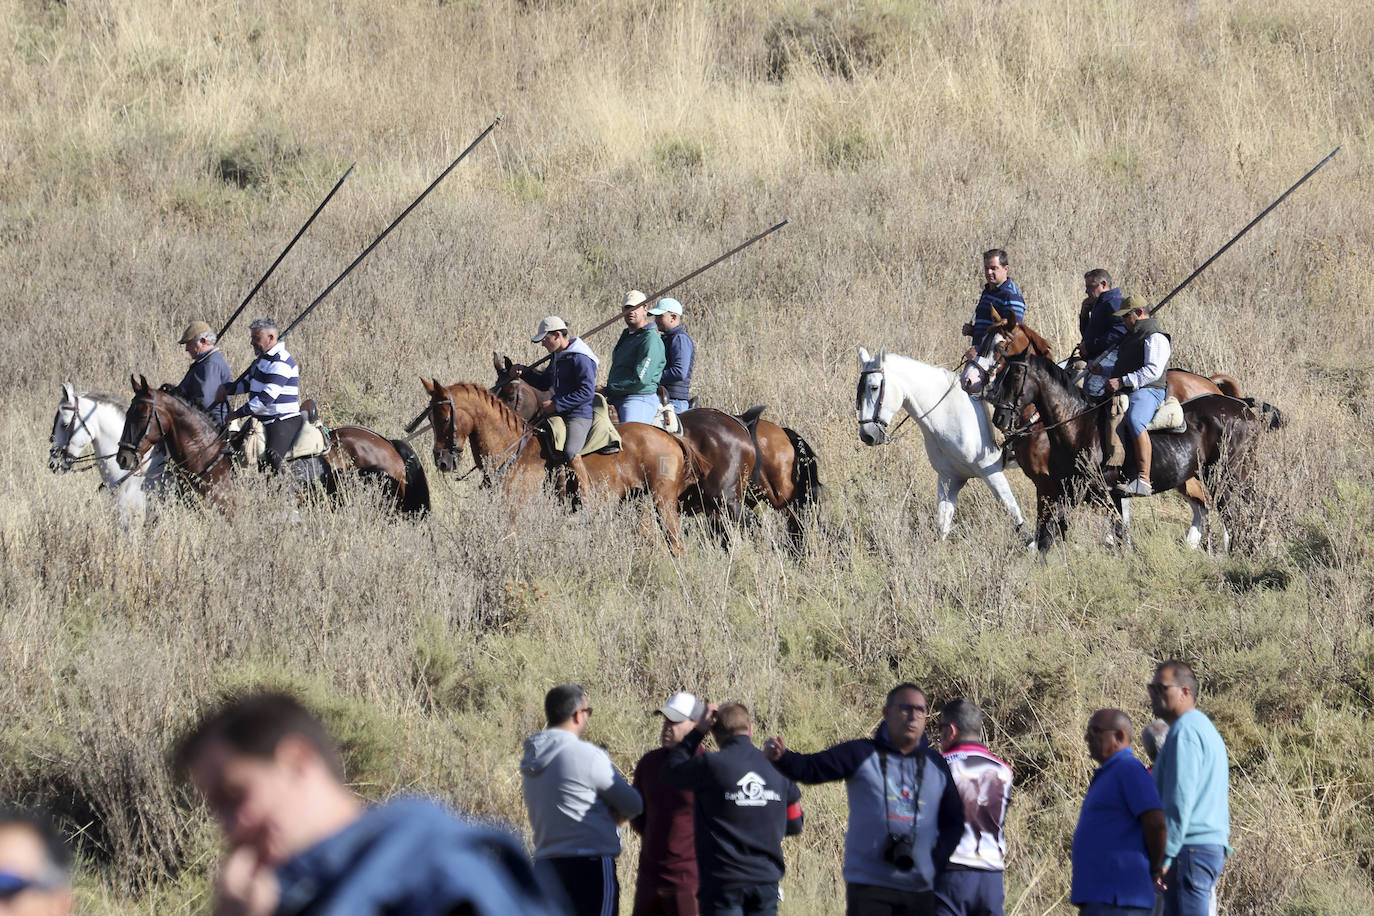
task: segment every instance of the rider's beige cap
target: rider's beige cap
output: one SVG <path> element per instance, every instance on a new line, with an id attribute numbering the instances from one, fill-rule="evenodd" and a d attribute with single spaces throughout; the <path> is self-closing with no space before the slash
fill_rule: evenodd
<path id="1" fill-rule="evenodd" d="M 548 333 L 556 331 L 568 331 L 568 326 L 560 316 L 549 316 L 542 320 L 535 335 L 531 338 L 531 342 L 536 343 L 541 342 Z"/>
<path id="2" fill-rule="evenodd" d="M 1150 307 L 1148 302 L 1142 295 L 1134 294 L 1125 299 L 1122 304 L 1122 307 L 1112 314 L 1116 317 L 1122 317 L 1134 311 L 1139 310 L 1148 312 Z"/>
<path id="3" fill-rule="evenodd" d="M 642 291 L 635 289 L 626 293 L 622 302 L 622 310 L 626 310 L 634 308 L 646 302 L 647 297 Z"/>
<path id="4" fill-rule="evenodd" d="M 197 320 L 190 323 L 183 333 L 179 342 L 183 345 L 198 340 L 205 335 L 211 333 L 211 327 L 204 321 Z"/>

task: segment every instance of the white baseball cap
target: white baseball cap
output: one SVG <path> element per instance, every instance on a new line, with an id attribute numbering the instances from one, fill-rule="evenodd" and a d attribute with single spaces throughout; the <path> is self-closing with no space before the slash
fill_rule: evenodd
<path id="1" fill-rule="evenodd" d="M 659 300 L 655 306 L 647 312 L 651 316 L 657 316 L 667 313 L 671 313 L 680 316 L 683 314 L 683 308 L 680 302 L 674 298 L 668 297 Z"/>
<path id="2" fill-rule="evenodd" d="M 634 289 L 626 293 L 622 301 L 622 310 L 626 310 L 634 308 L 644 303 L 647 298 L 643 291 Z"/>
<path id="3" fill-rule="evenodd" d="M 539 325 L 536 335 L 531 338 L 532 343 L 540 343 L 548 333 L 555 331 L 568 331 L 568 326 L 560 316 L 549 316 L 542 320 Z"/>
<path id="4" fill-rule="evenodd" d="M 671 722 L 678 723 L 688 720 L 700 721 L 705 712 L 705 704 L 701 703 L 693 694 L 686 692 L 678 692 L 673 695 L 664 706 L 657 711 Z"/>

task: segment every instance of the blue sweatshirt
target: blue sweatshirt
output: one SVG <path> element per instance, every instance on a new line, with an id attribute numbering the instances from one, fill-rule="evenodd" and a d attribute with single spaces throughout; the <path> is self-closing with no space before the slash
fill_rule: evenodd
<path id="1" fill-rule="evenodd" d="M 424 916 L 461 912 L 493 916 L 510 913 L 551 914 L 558 912 L 537 884 L 528 858 L 515 839 L 503 832 L 466 823 L 431 802 L 416 798 L 403 798 L 366 810 L 358 820 L 287 861 L 276 870 L 282 894 L 276 916 L 382 916 Z"/>
<path id="2" fill-rule="evenodd" d="M 964 808 L 946 761 L 923 737 L 912 753 L 904 754 L 891 744 L 885 722 L 877 728 L 872 738 L 848 741 L 814 754 L 785 753 L 776 766 L 781 773 L 807 785 L 844 779 L 847 788 L 849 815 L 843 872 L 845 882 L 913 892 L 932 891 L 936 875 L 944 870 L 964 831 Z M 902 873 L 882 855 L 889 835 L 903 835 L 915 833 L 914 868 Z M 913 829 L 913 797 L 917 803 Z"/>
<path id="3" fill-rule="evenodd" d="M 552 389 L 555 413 L 565 418 L 591 418 L 598 359 L 590 348 L 579 338 L 574 338 L 566 348 L 553 354 L 548 370 L 526 370 L 522 378 L 536 388 L 545 390 Z"/>
<path id="4" fill-rule="evenodd" d="M 1085 359 L 1094 359 L 1122 339 L 1127 334 L 1123 319 L 1112 314 L 1122 307 L 1122 295 L 1119 288 L 1112 288 L 1101 293 L 1091 308 L 1082 339 L 1082 354 Z"/>
<path id="5" fill-rule="evenodd" d="M 1153 776 L 1163 802 L 1167 833 L 1163 865 L 1169 865 L 1184 845 L 1220 845 L 1229 853 L 1228 757 L 1224 742 L 1209 718 L 1199 710 L 1193 709 L 1180 716 L 1173 724 L 1155 762 Z"/>
<path id="6" fill-rule="evenodd" d="M 688 400 L 690 383 L 695 360 L 694 343 L 686 331 L 684 326 L 679 324 L 663 334 L 666 363 L 659 382 L 665 389 L 669 399 L 680 400 Z"/>
<path id="7" fill-rule="evenodd" d="M 215 347 L 194 358 L 190 367 L 177 388 L 181 394 L 210 413 L 223 426 L 227 421 L 228 408 L 226 404 L 213 404 L 220 385 L 231 385 L 234 379 L 225 358 L 219 348 Z"/>

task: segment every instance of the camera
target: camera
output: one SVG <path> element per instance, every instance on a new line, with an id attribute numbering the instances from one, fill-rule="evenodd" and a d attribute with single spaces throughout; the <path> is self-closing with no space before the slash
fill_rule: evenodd
<path id="1" fill-rule="evenodd" d="M 905 872 L 911 871 L 914 867 L 915 863 L 913 854 L 914 850 L 914 838 L 911 834 L 901 835 L 895 835 L 889 834 L 883 850 L 883 858 L 892 864 L 898 871 Z"/>

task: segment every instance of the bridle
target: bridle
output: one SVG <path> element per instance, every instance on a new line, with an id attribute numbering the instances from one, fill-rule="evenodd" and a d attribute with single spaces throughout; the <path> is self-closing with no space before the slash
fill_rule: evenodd
<path id="1" fill-rule="evenodd" d="M 441 457 L 453 456 L 455 469 L 462 449 L 457 445 L 458 439 L 456 421 L 457 408 L 450 393 L 445 389 L 445 396 L 441 399 L 432 399 L 430 406 L 430 428 L 434 429 L 436 445 L 434 449 L 436 466 Z M 522 448 L 534 434 L 535 426 L 522 418 L 525 428 L 520 437 L 494 457 L 495 469 L 490 473 L 494 476 L 501 476 L 518 457 Z M 441 449 L 437 445 L 441 428 L 435 413 L 436 407 L 448 405 L 450 412 L 447 425 L 447 431 L 450 441 L 454 443 L 453 448 Z M 474 466 L 456 478 L 460 482 L 483 467 L 474 458 Z"/>
<path id="2" fill-rule="evenodd" d="M 882 406 L 886 388 L 885 371 L 881 364 L 874 368 L 862 370 L 859 377 L 856 398 L 856 409 L 859 427 L 871 423 L 887 431 L 889 423 L 882 419 Z M 894 440 L 896 431 L 908 419 L 914 419 L 918 424 L 932 413 L 950 394 L 959 384 L 959 374 L 955 372 L 946 390 L 936 402 L 918 416 L 914 417 L 908 412 L 903 412 L 902 418 L 892 425 L 892 434 L 884 437 L 889 442 Z M 878 393 L 874 401 L 873 418 L 865 419 L 862 414 L 865 387 L 864 382 L 865 378 L 872 375 L 879 375 Z"/>
<path id="3" fill-rule="evenodd" d="M 1006 378 L 1005 374 L 999 376 L 996 387 L 988 392 L 986 396 L 996 410 L 1007 409 L 1015 419 L 1024 412 L 1024 390 L 1030 367 L 1023 358 L 1012 365 L 1010 358 L 1002 358 L 1002 368 L 1008 371 L 1018 370 L 1018 380 L 1014 398 L 1008 402 L 996 396 L 1000 393 Z M 1062 419 L 1042 426 L 1043 430 L 1048 431 L 1067 424 L 1096 411 L 1113 399 L 1109 397 Z M 1008 441 L 1026 434 L 1043 420 L 1038 413 L 1028 421 L 1004 430 L 1004 435 Z"/>
<path id="4" fill-rule="evenodd" d="M 53 434 L 50 438 L 50 464 L 55 470 L 63 473 L 75 471 L 83 471 L 91 469 L 97 462 L 115 457 L 117 452 L 106 455 L 101 455 L 93 451 L 90 455 L 72 456 L 69 451 L 69 446 L 78 428 L 85 431 L 90 438 L 93 448 L 96 438 L 80 411 L 81 395 L 76 395 L 74 400 L 69 406 L 65 401 L 59 405 L 59 419 L 62 410 L 71 410 L 72 418 L 63 428 L 66 435 L 66 446 L 59 447 L 56 442 L 58 425 L 55 419 Z M 92 417 L 100 405 L 93 399 L 90 413 Z"/>
<path id="5" fill-rule="evenodd" d="M 125 474 L 119 483 L 136 473 L 140 472 L 144 456 L 139 451 L 139 446 L 148 436 L 155 420 L 159 436 L 159 441 L 167 441 L 167 430 L 162 421 L 161 413 L 151 391 L 147 394 L 137 394 L 131 404 L 131 412 L 134 405 L 146 404 L 149 415 L 144 419 L 142 428 L 134 441 L 129 441 L 122 435 L 117 447 L 121 451 L 127 449 L 134 454 L 136 460 L 134 468 Z M 205 487 L 209 475 L 228 454 L 228 449 L 220 449 L 219 454 L 201 471 L 193 470 L 186 461 L 176 463 L 177 470 L 194 478 L 197 488 Z M 203 448 L 193 457 L 197 459 L 212 448 L 216 449 L 228 430 L 226 426 Z M 169 450 L 168 459 L 170 464 L 171 458 Z"/>

